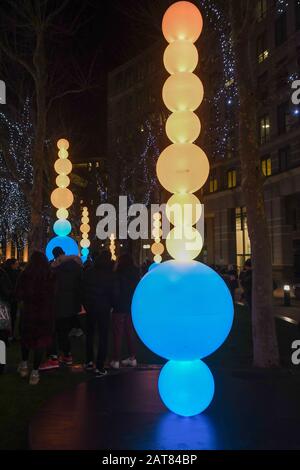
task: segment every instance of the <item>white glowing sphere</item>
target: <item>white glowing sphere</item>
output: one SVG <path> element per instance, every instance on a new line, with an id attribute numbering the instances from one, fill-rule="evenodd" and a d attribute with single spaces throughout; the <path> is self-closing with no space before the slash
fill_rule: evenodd
<path id="1" fill-rule="evenodd" d="M 166 69 L 171 75 L 175 73 L 182 72 L 192 72 L 196 69 L 198 62 L 199 58 L 197 49 L 191 42 L 178 40 L 168 45 L 166 49 L 164 55 L 164 64 Z"/>
<path id="2" fill-rule="evenodd" d="M 202 212 L 202 207 L 201 203 L 197 197 L 193 194 L 186 193 L 188 194 L 174 194 L 168 201 L 166 205 L 166 215 L 169 221 L 174 225 L 185 225 L 192 226 L 196 224 L 199 220 L 201 216 Z"/>
<path id="3" fill-rule="evenodd" d="M 176 226 L 168 235 L 166 241 L 166 247 L 169 254 L 177 261 L 185 262 L 193 260 L 199 256 L 203 247 L 203 242 L 202 238 L 200 234 L 195 228 L 187 226 Z"/>
<path id="4" fill-rule="evenodd" d="M 169 139 L 174 143 L 192 143 L 199 137 L 201 130 L 201 126 L 200 121 L 198 117 L 194 112 L 190 111 L 180 111 L 171 114 L 168 119 L 166 123 L 166 132 Z"/>

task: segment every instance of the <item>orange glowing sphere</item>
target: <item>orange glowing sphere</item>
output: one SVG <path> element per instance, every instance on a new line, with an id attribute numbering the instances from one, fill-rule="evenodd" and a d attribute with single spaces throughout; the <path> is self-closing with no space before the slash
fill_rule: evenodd
<path id="1" fill-rule="evenodd" d="M 82 224 L 80 227 L 80 231 L 83 233 L 89 233 L 90 231 L 90 226 L 87 224 Z"/>
<path id="2" fill-rule="evenodd" d="M 209 174 L 209 163 L 206 155 L 202 149 L 193 144 L 172 144 L 163 151 L 157 162 L 157 176 L 162 186 L 168 191 L 172 193 L 178 193 L 182 194 L 187 193 L 194 193 L 204 186 Z"/>
<path id="3" fill-rule="evenodd" d="M 164 56 L 164 64 L 166 69 L 171 75 L 175 73 L 182 72 L 192 72 L 196 69 L 198 62 L 199 58 L 197 49 L 191 42 L 185 41 L 176 41 L 168 45 L 165 51 Z"/>
<path id="4" fill-rule="evenodd" d="M 162 255 L 164 251 L 164 245 L 161 243 L 156 243 L 152 245 L 151 250 L 154 256 L 155 255 Z"/>
<path id="5" fill-rule="evenodd" d="M 54 207 L 58 209 L 66 209 L 70 207 L 73 203 L 74 199 L 73 194 L 68 188 L 57 188 L 52 192 L 51 197 L 51 202 Z"/>
<path id="6" fill-rule="evenodd" d="M 162 28 L 164 36 L 169 43 L 171 43 L 176 40 L 187 40 L 193 43 L 197 41 L 202 31 L 203 25 L 203 21 L 202 16 L 198 8 L 192 3 L 185 1 L 180 1 L 171 5 L 167 10 L 163 18 L 162 24 Z"/>
<path id="7" fill-rule="evenodd" d="M 199 136 L 201 131 L 201 126 L 200 121 L 197 115 L 191 111 L 180 111 L 171 114 L 168 119 L 166 123 L 166 132 L 169 139 L 174 143 L 191 143 L 195 141 Z"/>
<path id="8" fill-rule="evenodd" d="M 204 90 L 202 82 L 195 74 L 187 72 L 177 73 L 170 76 L 166 81 L 163 88 L 163 100 L 167 108 L 172 112 L 181 111 L 195 111 L 202 103 L 204 95 Z"/>
<path id="9" fill-rule="evenodd" d="M 66 139 L 63 138 L 58 140 L 57 145 L 58 149 L 63 149 L 68 150 L 69 146 L 69 141 Z"/>
<path id="10" fill-rule="evenodd" d="M 72 171 L 72 163 L 67 159 L 60 159 L 56 161 L 54 166 L 56 173 L 60 174 L 61 175 L 67 175 L 71 173 Z"/>

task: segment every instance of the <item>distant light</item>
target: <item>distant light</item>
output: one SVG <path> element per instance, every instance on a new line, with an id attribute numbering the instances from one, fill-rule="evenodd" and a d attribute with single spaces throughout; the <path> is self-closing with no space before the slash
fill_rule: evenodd
<path id="1" fill-rule="evenodd" d="M 144 244 L 143 249 L 149 249 L 152 247 L 149 245 L 145 245 Z"/>
<path id="2" fill-rule="evenodd" d="M 293 115 L 296 116 L 298 116 L 300 113 L 300 112 L 299 108 L 295 108 L 293 111 Z"/>
<path id="3" fill-rule="evenodd" d="M 291 290 L 291 289 L 290 285 L 284 285 L 284 292 L 290 292 Z"/>
<path id="4" fill-rule="evenodd" d="M 228 105 L 231 105 L 233 101 L 231 100 L 233 99 L 229 99 L 227 102 Z"/>

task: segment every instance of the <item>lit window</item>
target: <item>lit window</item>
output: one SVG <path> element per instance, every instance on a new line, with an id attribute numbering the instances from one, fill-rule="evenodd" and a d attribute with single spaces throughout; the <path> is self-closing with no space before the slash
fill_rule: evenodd
<path id="1" fill-rule="evenodd" d="M 229 189 L 235 188 L 237 185 L 237 174 L 236 170 L 229 170 L 227 174 L 227 185 Z"/>
<path id="2" fill-rule="evenodd" d="M 270 157 L 265 157 L 267 158 L 263 158 L 261 162 L 261 166 L 262 172 L 265 177 L 268 177 L 272 175 L 272 161 Z"/>
<path id="3" fill-rule="evenodd" d="M 228 88 L 234 84 L 234 80 L 233 78 L 225 82 L 225 87 Z"/>
<path id="4" fill-rule="evenodd" d="M 213 193 L 217 191 L 218 189 L 218 182 L 217 178 L 211 178 L 210 181 L 210 185 L 209 187 L 210 193 Z"/>
<path id="5" fill-rule="evenodd" d="M 242 268 L 246 260 L 251 257 L 251 248 L 248 230 L 246 209 L 243 207 L 241 208 L 236 208 L 235 212 L 236 224 L 236 245 L 237 267 Z"/>
<path id="6" fill-rule="evenodd" d="M 261 63 L 267 59 L 269 55 L 269 52 L 267 46 L 266 34 L 265 32 L 257 38 L 257 54 L 258 62 Z"/>
<path id="7" fill-rule="evenodd" d="M 260 143 L 263 144 L 267 143 L 269 141 L 270 137 L 270 118 L 268 115 L 264 115 L 266 116 L 261 117 L 260 121 L 259 130 L 259 135 Z"/>
<path id="8" fill-rule="evenodd" d="M 267 15 L 267 0 L 258 0 L 257 3 L 257 19 L 258 21 L 262 21 Z"/>

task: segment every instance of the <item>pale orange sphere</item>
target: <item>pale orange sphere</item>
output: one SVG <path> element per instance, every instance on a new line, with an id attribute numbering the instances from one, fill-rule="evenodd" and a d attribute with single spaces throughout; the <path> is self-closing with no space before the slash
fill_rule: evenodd
<path id="1" fill-rule="evenodd" d="M 66 159 L 60 159 L 56 161 L 54 166 L 56 173 L 66 175 L 70 174 L 72 171 L 72 164 L 70 160 Z"/>
<path id="2" fill-rule="evenodd" d="M 73 194 L 68 188 L 57 188 L 52 192 L 51 197 L 51 202 L 54 207 L 58 209 L 66 209 L 70 207 L 73 203 L 74 199 Z"/>
<path id="3" fill-rule="evenodd" d="M 169 221 L 174 225 L 185 225 L 192 226 L 196 224 L 199 220 L 201 216 L 202 212 L 202 206 L 198 198 L 193 194 L 174 194 L 168 201 L 166 205 L 166 215 Z"/>
<path id="4" fill-rule="evenodd" d="M 59 139 L 57 143 L 57 148 L 61 150 L 61 149 L 68 150 L 69 146 L 69 141 L 66 139 Z"/>
<path id="5" fill-rule="evenodd" d="M 162 255 L 164 251 L 164 245 L 161 243 L 156 243 L 152 245 L 151 250 L 154 256 L 155 255 Z"/>
<path id="6" fill-rule="evenodd" d="M 83 233 L 89 233 L 90 231 L 90 226 L 87 224 L 82 224 L 80 227 L 80 231 Z"/>
<path id="7" fill-rule="evenodd" d="M 183 227 L 175 227 L 168 235 L 166 241 L 166 245 L 168 253 L 177 261 L 188 262 L 193 260 L 199 256 L 203 247 L 203 242 L 202 238 L 200 234 L 196 229 L 192 227 L 185 226 Z"/>
<path id="8" fill-rule="evenodd" d="M 163 87 L 163 100 L 167 108 L 172 112 L 181 111 L 195 111 L 202 103 L 204 95 L 204 90 L 202 82 L 195 74 L 187 72 L 182 73 L 176 73 L 170 76 L 166 81 Z"/>
<path id="9" fill-rule="evenodd" d="M 57 210 L 56 215 L 58 219 L 67 219 L 69 215 L 69 213 L 67 209 L 62 208 Z"/>
<path id="10" fill-rule="evenodd" d="M 171 43 L 176 40 L 187 40 L 193 43 L 197 41 L 203 29 L 203 21 L 202 16 L 198 8 L 192 3 L 185 1 L 180 1 L 171 5 L 167 10 L 164 15 L 162 23 L 162 29 L 164 36 L 169 43 Z"/>
<path id="11" fill-rule="evenodd" d="M 84 239 L 80 241 L 80 246 L 83 248 L 89 248 L 91 244 L 89 240 L 88 239 Z"/>
<path id="12" fill-rule="evenodd" d="M 199 58 L 197 48 L 191 42 L 185 41 L 176 41 L 168 45 L 165 51 L 163 60 L 166 69 L 171 75 L 180 72 L 192 72 L 196 69 L 198 62 Z"/>
<path id="13" fill-rule="evenodd" d="M 70 184 L 70 180 L 68 176 L 64 174 L 61 174 L 57 176 L 56 181 L 57 186 L 61 188 L 65 188 L 69 186 Z"/>
<path id="14" fill-rule="evenodd" d="M 89 222 L 89 217 L 85 216 L 84 215 L 81 219 L 82 224 L 88 224 Z"/>
<path id="15" fill-rule="evenodd" d="M 153 214 L 153 219 L 156 220 L 161 220 L 161 214 L 158 212 Z"/>
<path id="16" fill-rule="evenodd" d="M 191 111 L 180 111 L 171 114 L 168 119 L 166 123 L 166 132 L 169 139 L 174 143 L 191 143 L 195 141 L 199 136 L 201 131 L 201 126 L 200 121 L 197 115 Z"/>
<path id="17" fill-rule="evenodd" d="M 60 159 L 67 159 L 69 155 L 69 152 L 66 150 L 62 148 L 63 149 L 59 150 L 58 155 Z"/>
<path id="18" fill-rule="evenodd" d="M 158 160 L 156 169 L 158 178 L 162 186 L 168 191 L 172 193 L 178 193 L 182 194 L 187 193 L 194 193 L 204 186 L 209 174 L 209 163 L 206 155 L 202 149 L 193 144 L 172 144 L 163 151 Z"/>
<path id="19" fill-rule="evenodd" d="M 82 233 L 82 239 L 88 239 L 89 237 L 88 233 Z"/>

